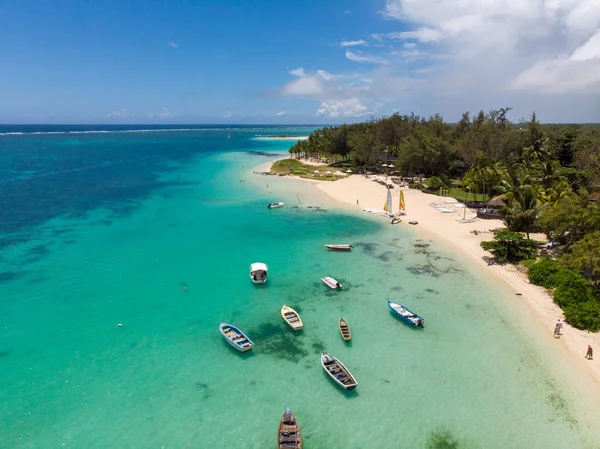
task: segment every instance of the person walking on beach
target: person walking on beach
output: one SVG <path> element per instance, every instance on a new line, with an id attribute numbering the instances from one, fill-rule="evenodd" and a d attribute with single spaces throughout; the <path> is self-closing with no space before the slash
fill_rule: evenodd
<path id="1" fill-rule="evenodd" d="M 585 358 L 589 360 L 593 359 L 593 350 L 591 346 L 592 345 L 588 345 L 588 346 L 587 352 Z"/>
<path id="2" fill-rule="evenodd" d="M 560 335 L 560 332 L 563 326 L 563 324 L 559 318 L 555 326 L 555 333 L 558 335 Z"/>
<path id="3" fill-rule="evenodd" d="M 356 205 L 359 206 L 359 201 L 357 198 Z"/>

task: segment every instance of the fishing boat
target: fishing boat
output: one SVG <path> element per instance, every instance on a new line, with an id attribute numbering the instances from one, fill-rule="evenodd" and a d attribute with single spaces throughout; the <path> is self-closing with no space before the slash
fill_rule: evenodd
<path id="1" fill-rule="evenodd" d="M 332 289 L 342 289 L 342 286 L 338 281 L 331 277 L 323 277 L 321 279 L 323 283 Z"/>
<path id="2" fill-rule="evenodd" d="M 351 339 L 351 330 L 349 325 L 345 319 L 344 318 L 340 318 L 339 323 L 339 329 L 341 334 L 344 341 L 349 342 Z"/>
<path id="3" fill-rule="evenodd" d="M 340 361 L 333 356 L 323 352 L 321 356 L 321 363 L 323 368 L 338 385 L 346 390 L 353 390 L 358 384 L 350 372 L 341 361 Z"/>
<path id="4" fill-rule="evenodd" d="M 392 302 L 388 300 L 388 306 L 393 313 L 398 316 L 410 325 L 414 327 L 424 327 L 424 319 L 418 315 L 414 313 L 405 307 L 399 304 Z"/>
<path id="5" fill-rule="evenodd" d="M 325 247 L 330 250 L 337 251 L 349 251 L 352 249 L 352 245 L 348 244 L 326 244 Z"/>
<path id="6" fill-rule="evenodd" d="M 402 220 L 402 218 L 396 215 L 392 217 L 390 221 L 391 224 L 397 224 L 401 222 Z"/>
<path id="7" fill-rule="evenodd" d="M 225 323 L 221 323 L 219 326 L 220 333 L 224 336 L 228 343 L 236 349 L 241 352 L 245 352 L 253 348 L 253 342 L 238 328 L 230 324 Z"/>
<path id="8" fill-rule="evenodd" d="M 295 416 L 293 414 L 289 408 L 287 408 L 282 417 L 278 427 L 277 436 L 277 449 L 297 448 L 301 449 L 303 447 L 302 438 L 300 427 Z"/>
<path id="9" fill-rule="evenodd" d="M 250 269 L 250 277 L 251 281 L 255 284 L 265 284 L 267 281 L 267 276 L 268 268 L 266 264 L 258 262 L 251 264 Z"/>
<path id="10" fill-rule="evenodd" d="M 271 209 L 283 207 L 284 203 L 285 202 L 276 202 L 274 203 L 270 203 L 268 206 L 269 209 Z"/>
<path id="11" fill-rule="evenodd" d="M 409 221 L 408 223 L 411 225 L 417 225 L 418 223 L 418 221 Z"/>
<path id="12" fill-rule="evenodd" d="M 281 315 L 286 322 L 293 330 L 297 331 L 303 329 L 303 323 L 298 313 L 292 308 L 286 305 L 281 308 Z"/>

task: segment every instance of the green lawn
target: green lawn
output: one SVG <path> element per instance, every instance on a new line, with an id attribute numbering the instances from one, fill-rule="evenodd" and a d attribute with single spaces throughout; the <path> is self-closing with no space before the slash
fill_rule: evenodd
<path id="1" fill-rule="evenodd" d="M 452 187 L 444 191 L 449 196 L 455 198 L 462 201 L 487 201 L 489 195 L 485 194 L 474 194 L 471 192 L 467 192 L 463 189 L 458 187 Z M 439 194 L 439 190 L 436 191 L 425 189 L 424 192 L 434 194 Z"/>
<path id="2" fill-rule="evenodd" d="M 295 159 L 282 159 L 274 163 L 270 171 L 279 174 L 288 174 L 310 179 L 330 181 L 333 181 L 339 178 L 333 176 L 326 176 L 323 174 L 327 171 L 335 172 L 336 170 L 325 164 L 317 166 L 305 164 Z M 317 169 L 320 173 L 314 173 Z"/>

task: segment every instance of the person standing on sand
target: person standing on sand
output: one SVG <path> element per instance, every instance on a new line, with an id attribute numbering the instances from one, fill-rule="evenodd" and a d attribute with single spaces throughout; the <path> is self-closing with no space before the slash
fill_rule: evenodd
<path id="1" fill-rule="evenodd" d="M 359 201 L 357 198 L 356 205 L 359 206 Z"/>
<path id="2" fill-rule="evenodd" d="M 585 358 L 589 360 L 593 359 L 593 350 L 591 346 L 592 345 L 588 345 L 588 346 L 587 352 Z"/>
<path id="3" fill-rule="evenodd" d="M 563 324 L 559 318 L 555 326 L 555 330 L 557 335 L 560 335 L 560 332 L 563 326 Z"/>

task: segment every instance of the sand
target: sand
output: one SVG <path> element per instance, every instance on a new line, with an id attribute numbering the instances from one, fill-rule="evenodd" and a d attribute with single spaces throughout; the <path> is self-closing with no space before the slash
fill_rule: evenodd
<path id="1" fill-rule="evenodd" d="M 415 231 L 436 241 L 440 241 L 466 256 L 475 264 L 499 279 L 532 310 L 533 316 L 546 330 L 553 341 L 553 326 L 559 318 L 564 322 L 564 317 L 561 310 L 553 301 L 552 297 L 546 289 L 530 284 L 526 276 L 511 265 L 487 264 L 491 254 L 481 248 L 480 241 L 493 239 L 492 229 L 505 227 L 501 220 L 478 220 L 472 223 L 460 223 L 456 220 L 463 217 L 464 213 L 460 208 L 454 213 L 442 213 L 429 205 L 441 202 L 439 197 L 413 189 L 403 188 L 407 212 L 401 223 L 395 226 L 409 226 L 408 221 L 418 220 L 418 225 L 414 226 Z M 386 198 L 386 187 L 360 175 L 356 175 L 334 182 L 320 182 L 317 187 L 333 198 L 350 207 L 357 209 L 369 208 L 382 209 Z M 600 333 L 593 333 L 582 331 L 564 323 L 562 334 L 556 341 L 557 345 L 565 347 L 572 357 L 573 362 L 589 373 L 600 388 L 600 355 L 591 361 L 584 358 L 588 344 L 598 352 L 600 348 Z M 394 211 L 398 206 L 400 189 L 396 187 L 392 192 Z M 466 210 L 466 217 L 474 216 L 474 211 Z M 470 231 L 478 231 L 477 236 Z M 390 220 L 382 216 L 381 220 Z"/>
<path id="2" fill-rule="evenodd" d="M 560 363 L 568 363 L 569 371 L 585 373 L 596 393 L 600 393 L 600 333 L 592 333 L 576 329 L 564 322 L 562 310 L 554 303 L 551 295 L 546 289 L 529 283 L 527 276 L 512 265 L 488 264 L 491 254 L 481 249 L 480 242 L 493 239 L 492 229 L 505 227 L 501 220 L 478 220 L 472 223 L 459 223 L 458 219 L 475 215 L 474 211 L 457 208 L 456 213 L 443 213 L 429 205 L 441 202 L 438 196 L 424 193 L 414 189 L 402 188 L 408 213 L 398 225 L 394 225 L 400 228 L 408 226 L 421 235 L 460 253 L 478 269 L 494 277 L 499 284 L 525 305 L 531 319 L 539 330 L 541 338 L 545 339 L 549 345 L 553 345 Z M 383 209 L 387 188 L 362 175 L 353 175 L 334 182 L 308 180 L 312 185 L 332 198 L 341 206 L 359 212 L 364 208 Z M 564 325 L 560 338 L 554 338 L 553 333 L 554 326 L 559 317 Z M 395 212 L 398 206 L 400 190 L 397 186 L 392 191 L 393 205 Z M 593 360 L 586 360 L 585 355 L 589 344 L 597 353 Z M 389 221 L 389 218 L 376 216 L 372 218 Z M 414 220 L 419 222 L 414 226 L 407 223 Z M 268 171 L 269 163 L 263 168 Z M 362 211 L 366 215 L 374 215 Z M 478 231 L 477 235 L 471 231 Z"/>

